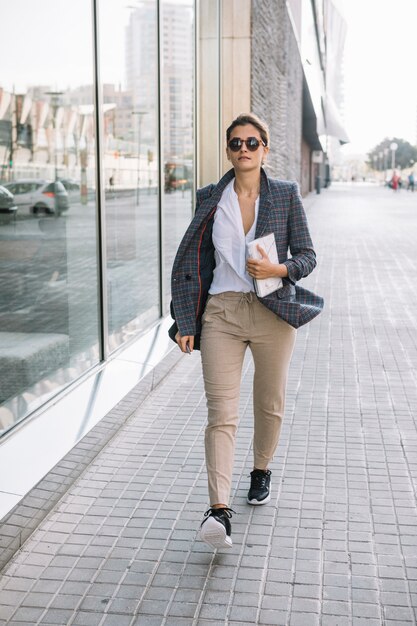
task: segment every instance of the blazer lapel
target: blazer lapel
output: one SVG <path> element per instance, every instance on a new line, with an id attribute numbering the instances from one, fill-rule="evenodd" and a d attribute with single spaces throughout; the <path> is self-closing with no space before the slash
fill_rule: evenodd
<path id="1" fill-rule="evenodd" d="M 207 199 L 203 201 L 200 207 L 199 211 L 203 220 L 209 212 L 215 207 L 216 207 L 221 197 L 223 192 L 227 185 L 235 176 L 234 169 L 230 169 L 220 180 L 217 184 L 213 190 L 212 194 Z"/>
<path id="2" fill-rule="evenodd" d="M 198 211 L 194 216 L 181 242 L 176 255 L 175 264 L 179 264 L 182 258 L 189 248 L 190 243 L 202 227 L 202 225 L 207 219 L 210 213 L 216 208 L 224 189 L 234 176 L 234 169 L 231 169 L 226 173 L 214 188 L 210 196 L 203 201 L 202 201 Z"/>
<path id="3" fill-rule="evenodd" d="M 213 208 L 215 208 L 220 200 L 223 192 L 227 185 L 235 176 L 234 169 L 230 169 L 220 180 L 214 189 L 211 195 L 202 202 L 198 212 L 193 221 L 193 226 L 197 229 L 206 218 Z M 255 236 L 257 238 L 263 235 L 268 226 L 269 220 L 269 215 L 271 204 L 271 196 L 267 174 L 261 169 L 260 203 L 259 207 L 257 224 Z"/>
<path id="4" fill-rule="evenodd" d="M 263 170 L 261 170 L 261 177 L 260 200 L 257 223 L 255 235 L 255 238 L 258 238 L 264 235 L 269 223 L 269 216 L 271 204 L 271 195 L 267 176 Z"/>

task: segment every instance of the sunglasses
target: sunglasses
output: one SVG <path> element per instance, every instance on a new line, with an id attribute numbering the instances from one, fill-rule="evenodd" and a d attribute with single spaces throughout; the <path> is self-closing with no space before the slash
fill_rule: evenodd
<path id="1" fill-rule="evenodd" d="M 241 148 L 244 143 L 248 151 L 254 152 L 258 149 L 260 145 L 266 146 L 265 142 L 259 140 L 255 137 L 248 137 L 246 140 L 235 137 L 228 142 L 228 146 L 230 150 L 234 152 L 238 152 Z"/>

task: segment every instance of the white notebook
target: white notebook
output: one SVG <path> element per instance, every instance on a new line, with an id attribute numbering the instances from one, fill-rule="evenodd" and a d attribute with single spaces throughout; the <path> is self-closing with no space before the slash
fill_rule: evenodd
<path id="1" fill-rule="evenodd" d="M 262 237 L 258 238 L 247 244 L 247 256 L 256 259 L 260 259 L 263 257 L 257 248 L 257 244 L 263 248 L 271 262 L 277 264 L 279 263 L 274 233 L 271 233 Z M 272 277 L 265 279 L 255 279 L 253 280 L 256 293 L 259 297 L 264 297 L 281 288 L 283 284 L 281 277 Z"/>

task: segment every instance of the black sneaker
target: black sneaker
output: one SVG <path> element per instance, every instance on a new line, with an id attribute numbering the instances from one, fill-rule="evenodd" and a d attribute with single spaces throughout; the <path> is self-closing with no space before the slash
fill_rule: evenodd
<path id="1" fill-rule="evenodd" d="M 233 510 L 228 508 L 209 508 L 204 515 L 205 519 L 203 521 L 200 528 L 200 539 L 212 547 L 217 548 L 232 547 L 231 530 L 231 525 L 230 520 Z"/>
<path id="2" fill-rule="evenodd" d="M 271 474 L 271 470 L 258 470 L 256 469 L 251 472 L 251 483 L 247 498 L 247 502 L 252 505 L 263 505 L 270 501 Z"/>

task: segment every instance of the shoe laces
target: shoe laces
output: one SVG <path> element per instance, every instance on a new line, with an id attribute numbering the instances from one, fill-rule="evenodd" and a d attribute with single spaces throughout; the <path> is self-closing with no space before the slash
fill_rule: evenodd
<path id="1" fill-rule="evenodd" d="M 232 509 L 227 507 L 221 508 L 216 508 L 210 507 L 204 514 L 205 519 L 206 517 L 210 515 L 218 516 L 219 515 L 223 515 L 228 518 L 230 519 L 232 517 L 232 513 L 236 512 Z"/>
<path id="2" fill-rule="evenodd" d="M 271 474 L 271 470 L 262 471 L 264 470 L 253 470 L 251 473 L 252 482 L 253 481 L 261 488 L 265 488 L 267 484 L 267 482 Z"/>

